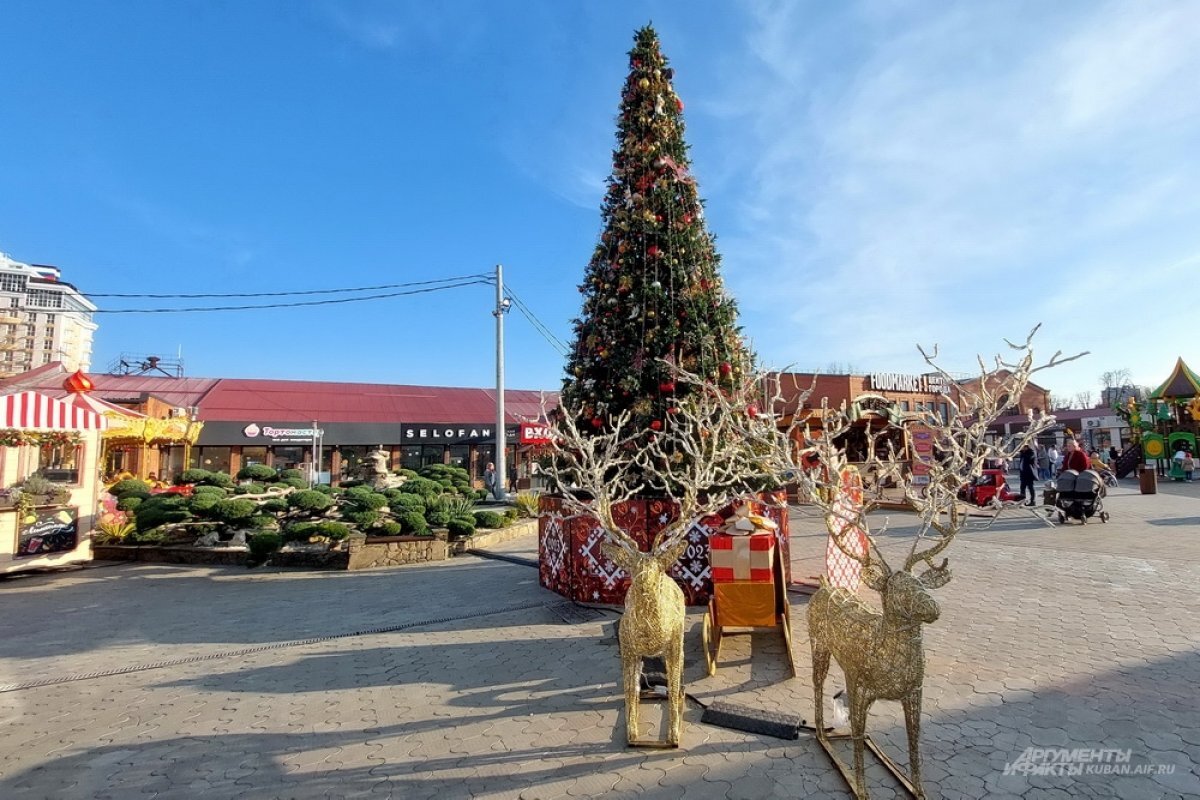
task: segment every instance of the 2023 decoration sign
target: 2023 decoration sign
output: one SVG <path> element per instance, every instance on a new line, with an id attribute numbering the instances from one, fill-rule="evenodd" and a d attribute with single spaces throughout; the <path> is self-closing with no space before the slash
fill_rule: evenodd
<path id="1" fill-rule="evenodd" d="M 76 547 L 78 540 L 78 512 L 75 507 L 45 510 L 33 516 L 33 520 L 27 523 L 23 521 L 19 527 L 18 546 L 15 556 L 20 557 L 39 556 L 57 552 L 69 552 Z"/>

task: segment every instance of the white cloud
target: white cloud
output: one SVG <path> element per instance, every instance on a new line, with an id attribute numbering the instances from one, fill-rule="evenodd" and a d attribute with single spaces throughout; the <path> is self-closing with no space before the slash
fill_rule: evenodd
<path id="1" fill-rule="evenodd" d="M 1200 96 L 1194 92 L 1194 75 L 1200 72 L 1200 3 L 1160 3 L 1056 6 L 997 4 L 867 6 L 817 20 L 789 5 L 756 5 L 757 27 L 747 43 L 756 64 L 711 101 L 729 130 L 725 148 L 752 179 L 732 219 L 734 231 L 721 231 L 727 277 L 742 306 L 745 325 L 766 361 L 817 366 L 838 359 L 869 368 L 907 368 L 917 360 L 913 343 L 941 341 L 947 356 L 969 368 L 972 353 L 994 351 L 1003 336 L 1019 336 L 1038 320 L 1048 320 L 1042 346 L 1092 350 L 1096 355 L 1053 374 L 1069 390 L 1093 388 L 1099 371 L 1124 366 L 1149 374 L 1169 369 L 1177 344 L 1132 335 L 1129 326 L 1170 301 L 1169 272 L 1194 283 L 1194 255 L 1200 252 L 1200 196 L 1188 188 L 1200 183 L 1195 143 L 1200 140 Z"/>

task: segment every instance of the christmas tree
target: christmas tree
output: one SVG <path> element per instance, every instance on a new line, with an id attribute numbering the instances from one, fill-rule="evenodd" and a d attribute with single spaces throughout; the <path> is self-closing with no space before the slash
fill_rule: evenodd
<path id="1" fill-rule="evenodd" d="M 734 386 L 749 374 L 752 362 L 738 332 L 736 303 L 724 292 L 714 238 L 707 230 L 696 183 L 689 170 L 688 147 L 684 140 L 683 104 L 672 87 L 673 72 L 660 50 L 658 36 L 649 25 L 637 32 L 621 101 L 612 171 L 602 209 L 603 230 L 579 288 L 584 297 L 581 316 L 574 322 L 575 342 L 567 363 L 562 398 L 563 409 L 574 416 L 580 429 L 602 432 L 618 414 L 629 411 L 634 430 L 663 431 L 694 386 L 676 379 L 677 368 L 712 384 Z"/>

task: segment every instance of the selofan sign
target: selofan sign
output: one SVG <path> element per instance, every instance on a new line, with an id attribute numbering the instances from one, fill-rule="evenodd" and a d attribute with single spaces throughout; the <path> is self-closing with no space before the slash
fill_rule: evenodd
<path id="1" fill-rule="evenodd" d="M 410 423 L 401 425 L 402 443 L 441 444 L 459 444 L 492 442 L 495 438 L 495 426 L 478 424 L 418 423 Z M 506 435 L 510 437 L 515 436 L 517 432 L 516 426 L 506 426 Z"/>

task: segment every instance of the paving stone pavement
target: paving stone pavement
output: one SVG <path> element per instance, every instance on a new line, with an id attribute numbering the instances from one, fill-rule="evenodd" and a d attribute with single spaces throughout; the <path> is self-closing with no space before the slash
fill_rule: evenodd
<path id="1" fill-rule="evenodd" d="M 672 751 L 626 749 L 611 617 L 570 625 L 546 606 L 560 599 L 537 586 L 535 570 L 517 564 L 467 557 L 439 564 L 345 574 L 136 565 L 99 568 L 0 581 L 0 684 L 60 677 L 64 682 L 0 693 L 0 798 L 273 798 L 850 797 L 813 740 L 785 741 L 704 725 L 699 704 L 689 703 L 683 749 Z M 949 798 L 1200 797 L 1200 643 L 1200 485 L 1168 487 L 1148 498 L 1121 487 L 1108 498 L 1113 521 L 1049 529 L 1026 514 L 1006 512 L 991 528 L 965 533 L 949 552 L 955 578 L 937 593 L 943 617 L 925 629 L 927 660 L 922 740 L 928 796 Z M 790 678 L 779 636 L 763 632 L 729 638 L 716 677 L 703 675 L 698 612 L 691 613 L 686 681 L 693 697 L 812 715 L 804 596 L 792 596 L 798 678 Z M 1003 770 L 1028 748 L 1128 748 L 1133 766 L 1162 765 L 1153 775 L 1005 776 Z M 802 511 L 794 516 L 794 574 L 816 573 L 825 542 L 817 521 Z M 907 763 L 900 706 L 880 701 L 872 709 L 869 729 L 883 748 Z M 910 517 L 894 513 L 881 547 L 896 558 L 911 541 Z M 872 797 L 899 797 L 889 777 L 872 766 Z M 169 666 L 90 678 L 85 674 L 167 661 Z M 519 540 L 499 547 L 510 553 L 529 553 L 537 544 Z M 663 708 L 655 704 L 644 714 L 658 726 Z M 384 627 L 393 631 L 320 638 Z M 836 667 L 826 687 L 841 683 Z"/>

